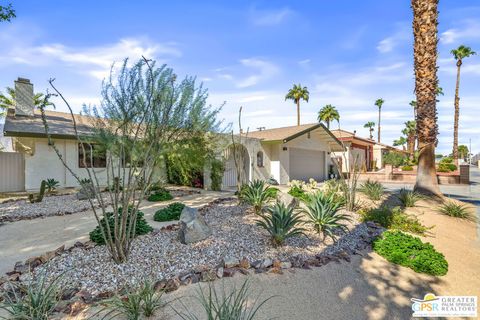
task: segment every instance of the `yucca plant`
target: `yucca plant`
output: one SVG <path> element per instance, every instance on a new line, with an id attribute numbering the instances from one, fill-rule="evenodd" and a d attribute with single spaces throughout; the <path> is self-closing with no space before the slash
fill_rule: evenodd
<path id="1" fill-rule="evenodd" d="M 260 216 L 261 220 L 257 220 L 257 225 L 265 229 L 270 235 L 275 246 L 282 245 L 287 238 L 303 234 L 306 230 L 298 225 L 304 224 L 299 214 L 295 212 L 294 207 L 286 205 L 278 201 L 275 205 L 266 208 L 266 213 Z"/>
<path id="2" fill-rule="evenodd" d="M 142 297 L 141 293 L 136 291 L 132 291 L 123 296 L 115 296 L 103 302 L 104 308 L 100 309 L 94 316 L 96 316 L 103 313 L 103 317 L 100 319 L 115 319 L 121 316 L 122 317 L 128 320 L 139 320 L 142 312 Z"/>
<path id="3" fill-rule="evenodd" d="M 48 179 L 46 181 L 47 192 L 50 193 L 51 193 L 56 190 L 59 186 L 59 181 L 56 180 L 52 178 Z"/>
<path id="4" fill-rule="evenodd" d="M 10 316 L 3 319 L 10 319 L 25 320 L 29 319 L 36 320 L 45 320 L 49 319 L 60 299 L 62 292 L 59 285 L 59 282 L 61 275 L 55 278 L 51 281 L 47 281 L 47 278 L 45 274 L 41 274 L 37 279 L 33 279 L 25 284 L 9 283 L 10 289 L 7 293 L 4 294 L 4 301 L 0 305 L 0 309 L 3 309 Z"/>
<path id="5" fill-rule="evenodd" d="M 269 186 L 263 181 L 259 180 L 255 180 L 250 183 L 242 186 L 239 197 L 242 202 L 247 203 L 253 207 L 256 214 L 261 214 L 263 209 L 265 205 L 272 201 L 276 198 L 277 189 Z"/>
<path id="6" fill-rule="evenodd" d="M 321 192 L 318 192 L 310 195 L 306 204 L 306 209 L 301 209 L 306 215 L 308 219 L 314 226 L 318 233 L 323 233 L 324 238 L 329 237 L 336 241 L 335 230 L 341 230 L 345 232 L 348 230 L 345 222 L 349 222 L 351 219 L 347 214 L 343 214 L 339 212 L 341 205 L 341 203 L 335 200 L 335 194 L 327 195 Z"/>
<path id="7" fill-rule="evenodd" d="M 164 305 L 161 300 L 163 291 L 158 292 L 155 288 L 154 282 L 150 281 L 145 281 L 140 289 L 140 293 L 142 300 L 142 309 L 144 316 L 149 317 L 153 316 L 156 310 L 160 309 Z"/>
<path id="8" fill-rule="evenodd" d="M 439 208 L 438 211 L 442 214 L 452 217 L 469 220 L 471 221 L 475 221 L 477 220 L 475 216 L 471 213 L 470 209 L 465 205 L 460 204 L 450 200 L 446 200 Z"/>
<path id="9" fill-rule="evenodd" d="M 397 196 L 397 197 L 400 201 L 404 207 L 414 207 L 418 201 L 422 200 L 425 197 L 419 193 L 415 191 L 402 188 Z"/>
<path id="10" fill-rule="evenodd" d="M 252 301 L 249 298 L 249 286 L 247 279 L 240 288 L 233 287 L 231 290 L 226 290 L 223 283 L 221 290 L 216 289 L 210 283 L 206 291 L 200 287 L 197 292 L 195 299 L 199 302 L 202 307 L 203 315 L 194 314 L 184 304 L 183 306 L 186 311 L 185 313 L 174 310 L 183 320 L 197 320 L 201 319 L 210 320 L 250 320 L 257 319 L 257 313 L 272 297 L 261 301 L 258 297 Z"/>
<path id="11" fill-rule="evenodd" d="M 369 197 L 370 199 L 375 201 L 380 200 L 384 193 L 385 189 L 381 183 L 376 181 L 367 180 L 367 181 L 360 185 L 360 191 Z"/>

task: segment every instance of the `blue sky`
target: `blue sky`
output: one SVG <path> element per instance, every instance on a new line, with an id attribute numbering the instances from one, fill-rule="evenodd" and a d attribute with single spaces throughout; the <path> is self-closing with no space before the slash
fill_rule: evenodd
<path id="1" fill-rule="evenodd" d="M 13 1 L 18 17 L 10 23 L 0 23 L 0 88 L 13 85 L 13 80 L 20 76 L 29 78 L 34 82 L 36 92 L 47 89 L 47 81 L 51 76 L 79 112 L 83 103 L 98 104 L 101 84 L 113 61 L 121 61 L 125 56 L 137 60 L 142 54 L 172 66 L 179 76 L 196 75 L 210 91 L 209 102 L 217 106 L 227 101 L 220 116 L 227 122 L 235 122 L 239 105 L 244 107 L 243 125 L 253 130 L 261 126 L 269 128 L 296 124 L 295 104 L 284 101 L 284 96 L 293 83 L 300 83 L 310 89 L 310 101 L 301 105 L 302 123 L 315 122 L 318 110 L 326 104 L 334 104 L 341 114 L 341 127 L 367 137 L 369 132 L 362 125 L 368 121 L 377 121 L 377 111 L 372 103 L 380 97 L 386 101 L 382 110 L 382 142 L 390 143 L 400 136 L 404 122 L 412 118 L 412 110 L 408 103 L 413 99 L 412 34 L 411 27 L 412 13 L 407 0 L 321 1 L 106 1 Z M 478 1 L 440 0 L 439 79 L 445 93 L 438 105 L 440 133 L 439 152 L 448 153 L 451 149 L 453 122 L 453 99 L 456 68 L 449 50 L 463 43 L 480 52 L 480 5 Z M 480 152 L 480 128 L 478 124 L 480 96 L 480 55 L 466 60 L 462 68 L 461 93 L 460 143 L 467 145 L 471 137 L 474 152 Z M 67 110 L 58 104 L 57 110 Z"/>

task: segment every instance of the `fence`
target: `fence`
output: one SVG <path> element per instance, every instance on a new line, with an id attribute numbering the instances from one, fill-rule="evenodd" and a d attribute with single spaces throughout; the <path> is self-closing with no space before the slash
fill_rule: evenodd
<path id="1" fill-rule="evenodd" d="M 0 192 L 11 192 L 24 191 L 25 183 L 25 168 L 24 155 L 20 153 L 12 152 L 0 152 Z"/>

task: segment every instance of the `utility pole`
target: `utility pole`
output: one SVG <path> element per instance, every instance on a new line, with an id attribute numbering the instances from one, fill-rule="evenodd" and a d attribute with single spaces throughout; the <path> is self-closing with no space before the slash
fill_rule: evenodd
<path id="1" fill-rule="evenodd" d="M 471 137 L 469 140 L 469 164 L 472 165 L 472 155 L 473 155 L 471 147 Z"/>

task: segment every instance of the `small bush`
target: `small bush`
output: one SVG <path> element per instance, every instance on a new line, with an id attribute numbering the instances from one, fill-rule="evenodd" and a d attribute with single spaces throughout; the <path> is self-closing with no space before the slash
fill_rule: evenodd
<path id="1" fill-rule="evenodd" d="M 451 172 L 457 170 L 457 166 L 455 164 L 451 163 L 439 163 L 437 171 L 442 172 Z"/>
<path id="2" fill-rule="evenodd" d="M 418 201 L 422 200 L 424 197 L 419 193 L 418 192 L 402 188 L 397 196 L 397 197 L 400 201 L 404 207 L 414 207 Z"/>
<path id="3" fill-rule="evenodd" d="M 4 310 L 10 316 L 9 319 L 26 319 L 45 320 L 49 319 L 55 308 L 59 302 L 62 294 L 59 284 L 60 276 L 47 283 L 46 274 L 42 274 L 36 279 L 31 281 L 26 284 L 22 283 L 9 283 L 10 287 L 9 292 L 3 295 L 4 300 L 0 304 L 0 310 Z"/>
<path id="4" fill-rule="evenodd" d="M 277 195 L 278 189 L 269 186 L 263 181 L 259 180 L 255 180 L 242 186 L 241 191 L 239 195 L 239 199 L 243 202 L 253 206 L 256 214 L 261 214 L 264 207 L 266 205 L 270 202 L 275 199 Z"/>
<path id="5" fill-rule="evenodd" d="M 298 226 L 303 222 L 298 214 L 294 212 L 294 207 L 286 206 L 282 203 L 278 202 L 273 206 L 266 208 L 267 213 L 259 216 L 262 219 L 257 221 L 257 225 L 265 229 L 270 235 L 275 246 L 282 245 L 287 238 L 299 235 L 304 233 L 305 229 Z"/>
<path id="6" fill-rule="evenodd" d="M 453 201 L 446 201 L 439 207 L 438 211 L 442 214 L 452 217 L 469 220 L 471 221 L 475 221 L 477 220 L 475 216 L 470 212 L 469 208 L 465 205 L 459 204 Z"/>
<path id="7" fill-rule="evenodd" d="M 137 215 L 135 232 L 135 236 L 140 235 L 144 235 L 154 230 L 148 223 L 145 219 L 143 212 L 139 211 L 138 210 Z M 98 225 L 89 235 L 90 236 L 90 240 L 100 245 L 105 244 L 105 240 L 102 234 L 101 230 Z M 115 221 L 114 217 L 113 212 L 109 212 L 107 215 L 110 229 L 112 238 L 114 237 L 114 229 Z M 106 232 L 107 225 L 105 218 L 101 218 L 100 222 Z M 118 212 L 119 217 L 121 213 L 123 208 L 119 208 Z M 130 223 L 130 218 L 127 221 L 127 230 Z M 117 220 L 120 221 L 120 219 Z"/>
<path id="8" fill-rule="evenodd" d="M 161 188 L 157 190 L 147 198 L 148 201 L 155 202 L 172 200 L 173 198 L 173 197 L 169 191 L 163 188 Z"/>
<path id="9" fill-rule="evenodd" d="M 223 176 L 225 170 L 225 166 L 223 162 L 223 161 L 215 159 L 211 161 L 211 170 L 210 174 L 211 182 L 211 189 L 214 191 L 220 191 L 221 189 L 222 182 Z"/>
<path id="10" fill-rule="evenodd" d="M 451 157 L 445 157 L 441 159 L 439 163 L 442 163 L 449 164 L 453 163 L 453 158 Z"/>
<path id="11" fill-rule="evenodd" d="M 155 212 L 154 217 L 154 221 L 162 222 L 166 221 L 179 220 L 181 213 L 185 206 L 184 204 L 177 202 L 176 202 L 169 205 L 165 208 L 159 210 Z"/>
<path id="12" fill-rule="evenodd" d="M 401 153 L 397 152 L 388 152 L 388 153 L 384 155 L 384 159 L 383 160 L 385 164 L 389 164 L 395 167 L 398 167 L 405 164 L 408 160 L 408 157 Z"/>
<path id="13" fill-rule="evenodd" d="M 307 201 L 308 199 L 308 194 L 300 187 L 296 186 L 292 186 L 288 192 L 288 194 L 289 194 L 295 198 L 296 198 L 303 201 Z"/>
<path id="14" fill-rule="evenodd" d="M 46 180 L 47 193 L 51 193 L 56 190 L 59 186 L 59 181 L 56 180 L 52 178 Z"/>
<path id="15" fill-rule="evenodd" d="M 404 171 L 413 171 L 413 167 L 409 165 L 405 165 L 401 167 L 401 170 Z"/>
<path id="16" fill-rule="evenodd" d="M 423 225 L 415 216 L 411 215 L 407 215 L 400 207 L 396 207 L 392 209 L 385 207 L 377 208 L 365 211 L 359 211 L 362 221 L 371 221 L 375 222 L 379 224 L 385 228 L 395 230 L 399 230 L 403 231 L 421 235 L 425 235 L 428 230 L 431 229 Z"/>
<path id="17" fill-rule="evenodd" d="M 360 191 L 369 197 L 370 199 L 375 201 L 380 200 L 383 195 L 385 190 L 383 186 L 380 182 L 367 180 L 367 181 L 363 183 L 360 187 Z"/>
<path id="18" fill-rule="evenodd" d="M 423 243 L 419 238 L 397 231 L 387 231 L 380 237 L 375 240 L 373 244 L 374 251 L 385 258 L 389 261 L 410 268 L 419 273 L 424 273 L 437 276 L 441 276 L 446 274 L 448 270 L 448 263 L 445 259 L 444 255 L 435 250 L 433 246 L 429 243 Z"/>

